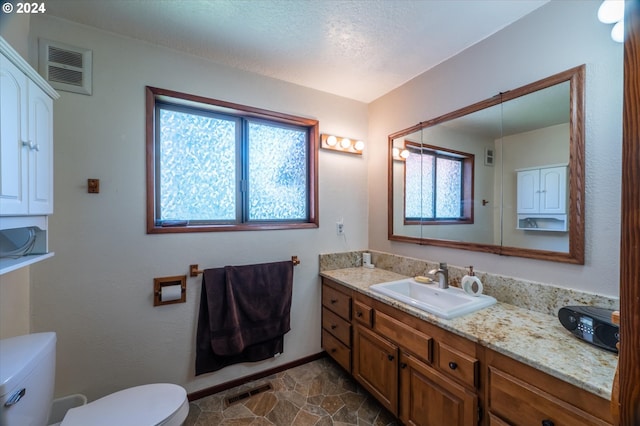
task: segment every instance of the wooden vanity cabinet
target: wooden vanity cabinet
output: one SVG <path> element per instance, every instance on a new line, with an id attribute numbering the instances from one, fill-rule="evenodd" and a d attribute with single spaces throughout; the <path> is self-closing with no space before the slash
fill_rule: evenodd
<path id="1" fill-rule="evenodd" d="M 404 312 L 388 304 L 323 278 L 323 348 L 341 365 L 351 372 L 356 380 L 405 425 L 420 426 L 609 426 L 613 423 L 607 400 L 522 363 Z"/>
<path id="2" fill-rule="evenodd" d="M 486 355 L 487 370 L 486 401 L 490 426 L 503 425 L 522 426 L 603 426 L 612 424 L 609 401 L 597 396 L 498 353 L 487 350 Z"/>
<path id="3" fill-rule="evenodd" d="M 323 277 L 322 282 L 322 347 L 332 358 L 346 370 L 351 373 L 351 362 L 352 358 L 351 349 L 352 328 L 351 323 L 352 301 L 349 292 L 345 292 L 343 287 Z"/>
<path id="4" fill-rule="evenodd" d="M 456 346 L 459 338 L 398 310 L 360 294 L 354 294 L 354 311 L 361 311 L 363 315 L 354 315 L 353 374 L 360 384 L 377 398 L 390 412 L 399 417 L 404 424 L 418 426 L 469 426 L 478 424 L 478 396 L 475 388 L 477 383 L 477 361 L 474 357 L 475 345 L 471 344 L 471 354 L 463 352 L 468 348 Z M 442 344 L 448 351 L 441 350 L 442 354 L 436 354 L 433 348 L 441 348 L 433 337 L 434 333 L 454 347 Z M 446 370 L 440 371 L 436 359 L 441 359 L 446 365 Z M 448 366 L 456 360 L 460 365 L 453 370 Z M 456 357 L 449 357 L 450 351 Z M 366 312 L 373 313 L 369 317 Z"/>

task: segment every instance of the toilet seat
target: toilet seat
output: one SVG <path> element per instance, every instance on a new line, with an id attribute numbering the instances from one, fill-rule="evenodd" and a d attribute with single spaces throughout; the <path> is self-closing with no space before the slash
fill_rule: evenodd
<path id="1" fill-rule="evenodd" d="M 111 426 L 115 425 L 122 426 L 177 426 L 182 424 L 186 418 L 189 410 L 189 404 L 185 389 L 178 385 L 162 383 L 138 386 L 122 390 L 106 396 L 83 406 L 70 409 L 59 426 Z"/>

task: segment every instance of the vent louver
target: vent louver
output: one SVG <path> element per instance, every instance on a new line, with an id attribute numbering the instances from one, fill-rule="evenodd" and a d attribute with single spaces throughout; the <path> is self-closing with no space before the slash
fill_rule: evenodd
<path id="1" fill-rule="evenodd" d="M 92 52 L 87 49 L 83 49 L 49 40 L 40 39 L 40 71 L 48 82 L 56 89 L 90 95 L 92 94 L 91 72 Z"/>

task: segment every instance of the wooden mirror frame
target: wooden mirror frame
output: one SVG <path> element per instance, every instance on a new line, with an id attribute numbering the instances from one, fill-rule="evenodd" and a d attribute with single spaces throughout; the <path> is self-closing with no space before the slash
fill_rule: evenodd
<path id="1" fill-rule="evenodd" d="M 389 240 L 491 253 L 502 255 L 513 256 L 577 264 L 584 264 L 584 204 L 585 172 L 584 153 L 585 149 L 584 136 L 584 95 L 585 65 L 581 65 L 549 77 L 513 90 L 505 92 L 490 98 L 392 134 L 388 136 L 388 236 Z M 488 244 L 396 235 L 393 231 L 394 218 L 393 207 L 394 194 L 393 187 L 393 163 L 392 152 L 394 139 L 416 132 L 428 127 L 473 113 L 566 81 L 570 81 L 570 137 L 569 160 L 569 252 L 559 252 Z"/>

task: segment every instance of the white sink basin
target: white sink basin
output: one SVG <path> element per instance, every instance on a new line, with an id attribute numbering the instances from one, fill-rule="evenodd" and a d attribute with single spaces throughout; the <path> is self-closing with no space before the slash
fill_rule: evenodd
<path id="1" fill-rule="evenodd" d="M 447 289 L 440 289 L 437 284 L 427 284 L 419 283 L 412 278 L 400 280 L 372 285 L 371 290 L 397 300 L 445 319 L 449 319 L 468 314 L 495 304 L 497 299 L 487 295 L 471 296 L 455 286 Z"/>

